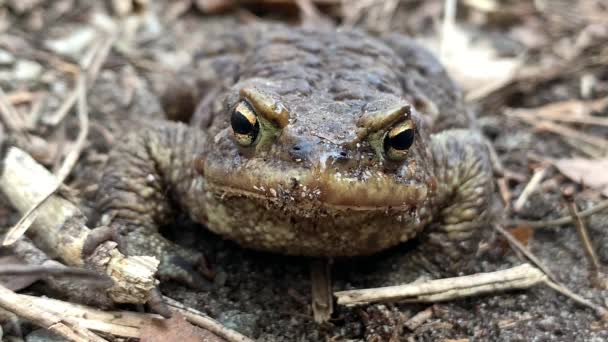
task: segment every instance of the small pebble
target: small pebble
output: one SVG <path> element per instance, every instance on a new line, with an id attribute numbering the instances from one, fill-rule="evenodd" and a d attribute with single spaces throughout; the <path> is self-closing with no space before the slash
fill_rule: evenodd
<path id="1" fill-rule="evenodd" d="M 38 78 L 42 72 L 43 69 L 41 65 L 33 61 L 25 60 L 19 60 L 16 64 L 13 71 L 13 76 L 18 80 L 33 80 Z"/>
<path id="2" fill-rule="evenodd" d="M 0 49 L 0 65 L 8 65 L 12 64 L 15 60 L 14 56 L 5 50 Z"/>

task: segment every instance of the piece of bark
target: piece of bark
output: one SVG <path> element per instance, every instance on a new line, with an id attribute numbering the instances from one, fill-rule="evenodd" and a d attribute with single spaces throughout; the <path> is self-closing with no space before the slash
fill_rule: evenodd
<path id="1" fill-rule="evenodd" d="M 41 249 L 51 257 L 58 258 L 67 265 L 80 267 L 85 265 L 82 255 L 82 249 L 87 237 L 91 230 L 85 226 L 86 218 L 74 204 L 57 194 L 52 194 L 33 214 L 34 221 L 27 233 L 37 247 Z M 157 281 L 154 277 L 159 261 L 152 256 L 140 256 L 126 257 L 117 250 L 115 242 L 109 241 L 100 245 L 86 261 L 86 265 L 106 274 L 111 277 L 115 285 L 107 290 L 107 294 L 114 302 L 140 304 L 147 302 L 151 291 L 155 288 Z M 56 186 L 57 180 L 51 173 L 22 150 L 13 147 L 8 149 L 0 171 L 0 188 L 15 208 L 22 214 L 26 212 L 39 201 L 53 191 Z"/>

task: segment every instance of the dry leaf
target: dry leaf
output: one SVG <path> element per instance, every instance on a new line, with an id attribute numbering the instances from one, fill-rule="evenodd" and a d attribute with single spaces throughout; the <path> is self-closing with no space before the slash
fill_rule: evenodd
<path id="1" fill-rule="evenodd" d="M 534 231 L 531 227 L 526 225 L 522 225 L 509 230 L 513 237 L 519 241 L 522 245 L 527 246 L 529 242 L 529 240 L 533 237 L 534 233 Z"/>
<path id="2" fill-rule="evenodd" d="M 560 159 L 555 161 L 554 164 L 560 172 L 572 180 L 576 182 L 600 191 L 604 196 L 608 196 L 608 159 L 595 159 L 574 158 L 570 159 Z"/>
<path id="3" fill-rule="evenodd" d="M 516 70 L 521 66 L 523 60 L 519 57 L 505 57 L 494 47 L 490 37 L 482 36 L 477 33 L 456 25 L 445 39 L 444 51 L 440 51 L 438 37 L 429 37 L 418 40 L 420 43 L 434 52 L 438 56 L 450 75 L 464 91 L 468 100 L 475 100 L 511 81 L 515 75 Z"/>
<path id="4" fill-rule="evenodd" d="M 168 341 L 191 342 L 226 342 L 225 340 L 208 331 L 195 326 L 187 322 L 183 315 L 175 313 L 171 319 L 161 320 L 155 320 L 149 325 L 142 327 L 140 339 L 141 342 L 163 342 Z"/>

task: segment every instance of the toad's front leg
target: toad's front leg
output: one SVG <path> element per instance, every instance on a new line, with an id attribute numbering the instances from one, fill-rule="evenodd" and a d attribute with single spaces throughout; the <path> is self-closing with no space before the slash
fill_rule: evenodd
<path id="1" fill-rule="evenodd" d="M 483 229 L 492 217 L 494 204 L 496 199 L 491 161 L 485 140 L 480 134 L 472 130 L 458 129 L 444 131 L 432 136 L 432 147 L 438 187 L 437 192 L 437 202 L 439 206 L 438 219 L 425 232 L 424 243 L 424 255 L 442 269 L 454 274 L 471 271 Z"/>
<path id="2" fill-rule="evenodd" d="M 181 124 L 167 122 L 156 128 L 144 128 L 139 132 L 132 132 L 119 141 L 111 152 L 99 189 L 97 203 L 99 211 L 102 215 L 101 224 L 113 228 L 118 234 L 120 242 L 128 255 L 153 255 L 161 259 L 157 275 L 162 279 L 174 279 L 195 287 L 200 286 L 202 280 L 198 267 L 204 264 L 203 255 L 176 245 L 159 234 L 158 227 L 172 221 L 174 210 L 178 208 L 185 211 L 202 210 L 194 198 L 204 188 L 204 180 L 196 176 L 193 164 L 197 156 L 204 152 L 204 132 L 198 131 Z"/>

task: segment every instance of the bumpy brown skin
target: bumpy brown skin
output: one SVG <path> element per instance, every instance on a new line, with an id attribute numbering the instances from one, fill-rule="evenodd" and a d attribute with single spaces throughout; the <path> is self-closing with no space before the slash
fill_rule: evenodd
<path id="1" fill-rule="evenodd" d="M 477 248 L 479 233 L 470 223 L 487 221 L 493 194 L 493 183 L 488 153 L 483 140 L 474 129 L 459 92 L 436 59 L 419 46 L 399 34 L 377 39 L 356 31 L 320 31 L 272 26 L 248 28 L 246 36 L 236 35 L 221 48 L 199 56 L 198 66 L 204 83 L 221 76 L 223 86 L 204 96 L 190 127 L 168 122 L 130 135 L 112 151 L 100 189 L 100 209 L 108 223 L 118 228 L 127 242 L 127 253 L 156 254 L 162 258 L 160 276 L 197 283 L 190 266 L 199 262 L 199 254 L 175 246 L 156 233 L 158 225 L 168 223 L 176 210 L 183 210 L 213 231 L 246 247 L 287 254 L 313 256 L 349 256 L 371 254 L 418 236 L 425 240 L 425 254 L 451 273 L 465 270 Z M 248 101 L 272 126 L 254 147 L 242 147 L 235 141 L 230 124 L 230 114 L 239 101 Z M 415 128 L 415 139 L 404 160 L 393 162 L 373 140 L 404 120 L 410 120 Z"/>

